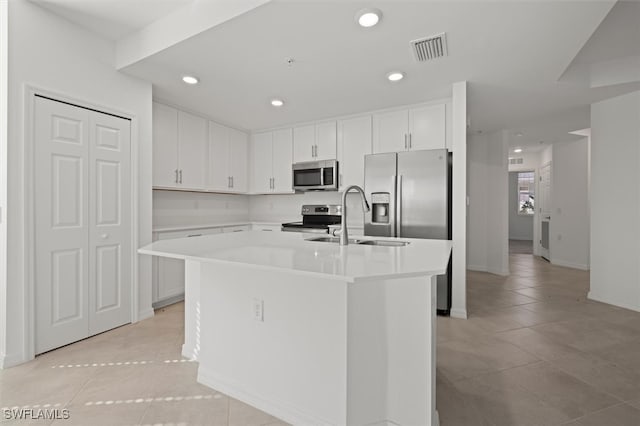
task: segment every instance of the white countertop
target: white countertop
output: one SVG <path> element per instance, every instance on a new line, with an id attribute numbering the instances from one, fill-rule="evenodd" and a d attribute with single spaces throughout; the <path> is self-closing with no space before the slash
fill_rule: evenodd
<path id="1" fill-rule="evenodd" d="M 220 228 L 234 226 L 253 225 L 257 225 L 280 226 L 283 222 L 272 222 L 250 221 L 239 221 L 237 222 L 231 222 L 203 224 L 177 225 L 155 226 L 152 228 L 152 232 L 158 232 L 156 233 L 179 231 L 199 229 Z"/>
<path id="2" fill-rule="evenodd" d="M 358 239 L 381 240 L 403 240 L 411 243 L 402 247 L 389 247 L 351 244 L 347 246 L 340 246 L 336 243 L 306 241 L 319 236 L 300 233 L 268 233 L 257 231 L 248 231 L 157 241 L 138 250 L 142 254 L 215 263 L 241 264 L 251 268 L 267 270 L 286 270 L 295 274 L 319 276 L 330 279 L 352 282 L 370 279 L 379 279 L 437 275 L 445 273 L 453 244 L 449 241 L 401 238 L 357 237 Z"/>

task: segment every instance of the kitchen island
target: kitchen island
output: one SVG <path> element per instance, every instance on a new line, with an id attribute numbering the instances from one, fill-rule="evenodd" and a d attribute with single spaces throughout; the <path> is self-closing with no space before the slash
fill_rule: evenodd
<path id="1" fill-rule="evenodd" d="M 139 253 L 185 260 L 185 341 L 182 355 L 199 361 L 198 381 L 293 424 L 310 425 L 438 425 L 435 407 L 435 276 L 445 272 L 451 251 L 450 241 L 382 238 L 359 237 L 365 244 L 340 245 L 331 241 L 309 241 L 317 235 L 252 231 L 153 242 Z M 400 240 L 409 244 L 388 247 Z"/>

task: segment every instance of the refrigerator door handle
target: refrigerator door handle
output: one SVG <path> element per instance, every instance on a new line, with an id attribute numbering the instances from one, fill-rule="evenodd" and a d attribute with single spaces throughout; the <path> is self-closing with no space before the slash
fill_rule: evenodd
<path id="1" fill-rule="evenodd" d="M 402 175 L 398 175 L 396 179 L 396 218 L 395 222 L 396 224 L 395 237 L 401 237 L 402 215 Z"/>

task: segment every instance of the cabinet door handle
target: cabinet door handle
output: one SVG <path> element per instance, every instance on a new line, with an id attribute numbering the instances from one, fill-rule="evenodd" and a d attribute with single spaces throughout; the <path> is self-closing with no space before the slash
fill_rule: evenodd
<path id="1" fill-rule="evenodd" d="M 412 133 L 409 133 L 409 149 L 413 148 L 412 147 Z"/>
<path id="2" fill-rule="evenodd" d="M 175 182 L 176 184 L 179 183 L 178 180 L 178 169 L 175 169 Z"/>
<path id="3" fill-rule="evenodd" d="M 404 134 L 404 148 L 406 149 L 408 148 L 407 139 L 407 134 Z"/>
<path id="4" fill-rule="evenodd" d="M 235 177 L 231 176 L 231 188 L 235 187 L 234 186 L 234 178 Z"/>
<path id="5" fill-rule="evenodd" d="M 343 176 L 341 172 L 339 175 L 339 180 L 338 178 L 339 182 L 338 183 L 339 187 L 342 187 L 343 183 Z"/>
<path id="6" fill-rule="evenodd" d="M 183 172 L 181 168 L 179 171 L 179 183 L 182 184 L 182 172 Z"/>
<path id="7" fill-rule="evenodd" d="M 204 235 L 200 233 L 201 234 L 191 234 L 186 237 L 198 237 Z"/>

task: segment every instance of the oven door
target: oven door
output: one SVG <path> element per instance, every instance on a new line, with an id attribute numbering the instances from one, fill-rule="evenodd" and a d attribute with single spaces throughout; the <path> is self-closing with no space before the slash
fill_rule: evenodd
<path id="1" fill-rule="evenodd" d="M 293 190 L 300 191 L 337 190 L 338 163 L 334 160 L 299 163 L 294 164 L 292 172 L 293 176 Z"/>

